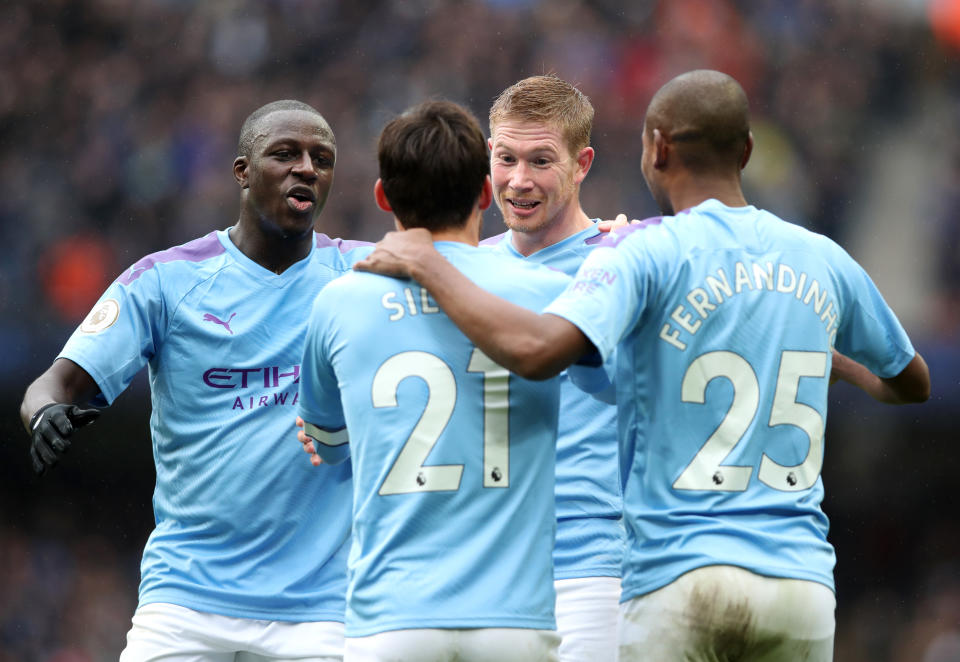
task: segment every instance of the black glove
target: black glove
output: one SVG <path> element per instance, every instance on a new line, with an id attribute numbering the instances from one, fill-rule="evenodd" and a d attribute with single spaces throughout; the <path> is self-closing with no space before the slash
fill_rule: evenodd
<path id="1" fill-rule="evenodd" d="M 35 472 L 39 475 L 45 471 L 46 467 L 55 465 L 61 454 L 66 452 L 71 445 L 69 438 L 74 431 L 94 421 L 101 414 L 99 409 L 82 409 L 75 405 L 60 403 L 53 403 L 41 407 L 32 417 L 30 423 L 31 445 L 30 451 Z"/>

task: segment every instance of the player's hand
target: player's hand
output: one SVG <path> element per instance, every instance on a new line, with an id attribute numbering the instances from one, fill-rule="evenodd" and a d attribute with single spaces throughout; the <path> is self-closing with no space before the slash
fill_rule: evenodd
<path id="1" fill-rule="evenodd" d="M 312 438 L 308 436 L 304 430 L 304 421 L 301 417 L 297 416 L 296 420 L 296 424 L 299 429 L 296 436 L 303 446 L 303 450 L 310 455 L 310 461 L 313 466 L 319 466 L 323 461 L 317 452 Z"/>
<path id="2" fill-rule="evenodd" d="M 412 278 L 412 270 L 424 257 L 428 252 L 435 252 L 431 233 L 423 228 L 414 228 L 409 230 L 388 232 L 381 241 L 377 243 L 373 252 L 368 256 L 354 265 L 354 269 L 400 278 Z"/>
<path id="3" fill-rule="evenodd" d="M 100 414 L 100 410 L 91 408 L 84 409 L 72 404 L 52 403 L 45 406 L 36 411 L 30 421 L 31 447 L 30 451 L 34 470 L 40 476 L 47 468 L 56 464 L 60 456 L 68 450 L 71 444 L 69 438 L 76 430 L 94 421 Z"/>
<path id="4" fill-rule="evenodd" d="M 619 213 L 614 220 L 602 220 L 597 223 L 597 229 L 601 232 L 611 232 L 631 224 L 638 224 L 642 222 L 638 219 L 628 220 L 628 219 L 625 213 Z"/>

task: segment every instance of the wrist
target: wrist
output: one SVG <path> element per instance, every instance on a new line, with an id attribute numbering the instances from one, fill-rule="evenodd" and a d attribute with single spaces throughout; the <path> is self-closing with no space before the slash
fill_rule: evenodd
<path id="1" fill-rule="evenodd" d="M 431 282 L 437 269 L 438 261 L 446 261 L 444 257 L 434 248 L 432 243 L 421 247 L 407 265 L 407 270 L 411 278 L 428 289 Z"/>
<path id="2" fill-rule="evenodd" d="M 54 402 L 50 402 L 39 407 L 31 416 L 28 423 L 28 432 L 32 433 L 45 411 L 59 403 Z"/>

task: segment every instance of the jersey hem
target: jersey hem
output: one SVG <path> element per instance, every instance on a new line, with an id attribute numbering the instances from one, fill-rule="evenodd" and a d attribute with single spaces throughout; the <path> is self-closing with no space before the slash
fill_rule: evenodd
<path id="1" fill-rule="evenodd" d="M 600 567 L 598 568 L 591 568 L 560 571 L 554 570 L 554 580 L 579 579 L 598 577 L 621 578 L 621 571 L 619 567 Z"/>
<path id="2" fill-rule="evenodd" d="M 149 596 L 141 598 L 138 604 L 138 609 L 148 604 L 161 603 L 167 603 L 201 612 L 237 618 L 260 620 L 303 623 L 308 622 L 331 622 L 344 623 L 344 612 L 326 608 L 310 610 L 288 609 L 259 609 L 253 608 L 247 609 L 239 608 L 235 602 L 228 605 L 220 603 L 197 600 L 195 596 L 186 597 L 178 593 L 152 592 Z"/>
<path id="3" fill-rule="evenodd" d="M 427 629 L 469 629 L 502 628 L 542 630 L 556 631 L 555 619 L 551 618 L 547 619 L 529 619 L 499 616 L 495 618 L 477 617 L 470 619 L 446 619 L 434 618 L 410 620 L 404 619 L 379 623 L 364 628 L 353 626 L 348 622 L 345 628 L 345 637 L 364 637 L 395 630 Z"/>
<path id="4" fill-rule="evenodd" d="M 805 572 L 801 570 L 789 570 L 765 568 L 760 568 L 736 562 L 711 561 L 686 567 L 665 581 L 645 582 L 635 585 L 631 585 L 626 582 L 622 582 L 620 603 L 622 603 L 634 598 L 638 598 L 670 585 L 686 573 L 702 568 L 716 566 L 728 566 L 740 568 L 761 576 L 777 579 L 785 579 L 816 582 L 825 586 L 835 593 L 836 591 L 832 576 L 827 578 L 820 574 Z"/>

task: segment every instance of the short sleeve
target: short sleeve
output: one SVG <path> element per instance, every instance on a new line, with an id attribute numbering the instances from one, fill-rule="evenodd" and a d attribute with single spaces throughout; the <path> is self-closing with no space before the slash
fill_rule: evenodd
<path id="1" fill-rule="evenodd" d="M 915 351 L 903 327 L 865 270 L 851 258 L 845 255 L 847 264 L 847 276 L 844 280 L 846 302 L 834 345 L 838 351 L 861 363 L 875 374 L 883 378 L 893 377 L 900 373 L 915 355 Z"/>
<path id="2" fill-rule="evenodd" d="M 156 353 L 167 327 L 167 309 L 156 270 L 149 270 L 128 284 L 117 281 L 112 284 L 93 307 L 89 314 L 71 336 L 58 356 L 72 361 L 85 370 L 98 385 L 100 392 L 92 403 L 103 407 L 112 403 Z"/>
<path id="3" fill-rule="evenodd" d="M 592 251 L 581 266 L 568 286 L 543 312 L 565 318 L 579 328 L 596 347 L 605 363 L 609 361 L 621 339 L 633 328 L 644 304 L 638 278 L 622 244 L 617 247 L 599 247 Z"/>

